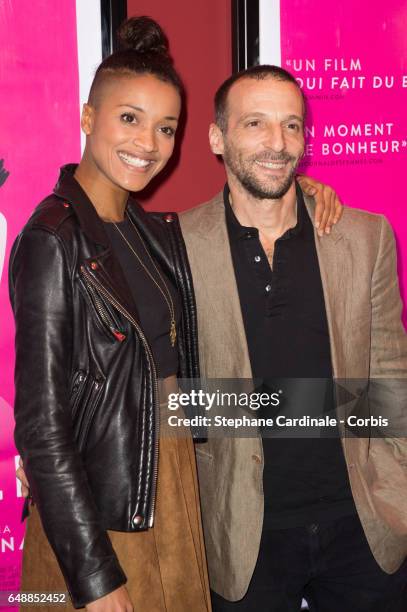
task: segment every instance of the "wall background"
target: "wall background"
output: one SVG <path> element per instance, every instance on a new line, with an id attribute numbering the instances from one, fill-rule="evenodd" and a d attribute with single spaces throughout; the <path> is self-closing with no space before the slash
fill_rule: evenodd
<path id="1" fill-rule="evenodd" d="M 208 127 L 213 118 L 212 101 L 215 92 L 220 83 L 231 74 L 232 66 L 231 35 L 231 0 L 177 0 L 177 2 L 166 2 L 162 0 L 128 0 L 128 16 L 139 15 L 147 15 L 157 20 L 167 33 L 170 43 L 170 50 L 187 90 L 187 114 L 186 129 L 182 139 L 182 151 L 180 157 L 176 156 L 173 163 L 170 162 L 171 180 L 163 184 L 169 173 L 165 171 L 145 197 L 140 198 L 146 205 L 149 210 L 181 210 L 189 208 L 213 197 L 223 185 L 224 177 L 222 164 L 211 153 L 208 143 Z M 178 138 L 178 148 L 181 142 Z"/>

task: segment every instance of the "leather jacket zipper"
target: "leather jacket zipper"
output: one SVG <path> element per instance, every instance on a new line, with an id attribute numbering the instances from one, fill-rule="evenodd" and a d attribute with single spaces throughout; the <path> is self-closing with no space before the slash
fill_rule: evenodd
<path id="1" fill-rule="evenodd" d="M 113 325 L 112 322 L 113 318 L 110 313 L 107 313 L 106 309 L 103 304 L 94 287 L 88 282 L 85 283 L 91 295 L 94 302 L 94 305 L 102 321 L 106 326 L 109 331 L 117 340 L 122 341 L 126 339 L 126 336 L 119 330 L 119 326 L 117 322 L 113 320 Z"/>
<path id="2" fill-rule="evenodd" d="M 71 417 L 73 422 L 75 422 L 77 411 L 79 407 L 86 385 L 87 374 L 83 370 L 79 370 L 75 376 L 74 381 L 72 386 L 71 397 Z"/>
<path id="3" fill-rule="evenodd" d="M 91 378 L 91 385 L 87 395 L 85 404 L 82 409 L 82 416 L 78 424 L 77 433 L 77 443 L 80 450 L 84 449 L 90 425 L 99 402 L 100 394 L 102 388 L 102 384 L 100 380 Z"/>
<path id="4" fill-rule="evenodd" d="M 154 518 L 158 472 L 158 459 L 159 447 L 158 443 L 159 433 L 159 414 L 158 393 L 157 370 L 153 356 L 150 347 L 144 334 L 139 325 L 131 315 L 110 293 L 99 281 L 94 278 L 83 264 L 80 269 L 84 278 L 91 284 L 134 326 L 137 331 L 148 356 L 152 367 L 154 388 L 155 392 L 155 420 L 156 438 L 154 450 L 153 480 L 152 485 L 152 491 L 151 506 L 148 518 L 148 527 L 152 527 L 154 522 Z"/>

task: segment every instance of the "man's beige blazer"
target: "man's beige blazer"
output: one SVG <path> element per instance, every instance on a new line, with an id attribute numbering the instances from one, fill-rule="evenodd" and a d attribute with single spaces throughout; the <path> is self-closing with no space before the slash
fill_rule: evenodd
<path id="1" fill-rule="evenodd" d="M 328 319 L 333 370 L 336 379 L 383 380 L 382 400 L 384 406 L 404 420 L 407 409 L 406 379 L 407 375 L 407 337 L 401 322 L 401 304 L 397 278 L 395 245 L 391 229 L 384 217 L 345 207 L 343 218 L 329 236 L 315 237 Z M 198 445 L 197 456 L 204 527 L 211 587 L 225 598 L 234 601 L 244 597 L 257 560 L 263 520 L 262 445 L 260 438 L 235 438 L 227 437 Z M 180 219 L 192 270 L 197 302 L 201 372 L 205 378 L 251 378 L 250 362 L 226 227 L 223 198 L 220 194 L 211 201 L 181 214 Z M 401 438 L 345 438 L 342 442 L 352 490 L 358 512 L 374 557 L 384 571 L 390 573 L 396 571 L 407 554 L 407 443 Z M 308 213 L 313 219 L 314 205 L 313 199 L 305 197 Z M 396 378 L 405 380 L 395 392 Z M 393 379 L 392 387 L 388 389 L 388 379 Z"/>

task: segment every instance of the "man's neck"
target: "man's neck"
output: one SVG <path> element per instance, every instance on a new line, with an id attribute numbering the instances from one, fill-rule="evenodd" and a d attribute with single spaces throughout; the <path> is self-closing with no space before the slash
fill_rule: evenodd
<path id="1" fill-rule="evenodd" d="M 293 182 L 286 194 L 280 198 L 276 199 L 258 199 L 249 193 L 236 181 L 232 177 L 228 177 L 228 181 L 230 192 L 230 201 L 235 215 L 241 225 L 258 228 L 260 234 L 260 238 L 262 242 L 266 243 L 266 246 L 271 245 L 289 229 L 295 226 L 297 222 L 296 197 L 296 192 L 295 183 Z"/>

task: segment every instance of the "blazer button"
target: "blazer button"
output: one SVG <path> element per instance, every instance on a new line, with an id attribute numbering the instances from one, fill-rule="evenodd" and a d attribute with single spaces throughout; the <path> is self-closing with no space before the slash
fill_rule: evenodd
<path id="1" fill-rule="evenodd" d="M 63 205 L 65 208 L 69 208 L 70 206 L 71 205 L 67 202 L 64 202 Z"/>
<path id="2" fill-rule="evenodd" d="M 171 214 L 167 214 L 164 216 L 164 220 L 169 223 L 173 221 L 174 220 L 174 216 Z"/>
<path id="3" fill-rule="evenodd" d="M 96 270 L 98 268 L 98 264 L 94 261 L 93 260 L 90 264 L 90 266 L 92 270 Z"/>
<path id="4" fill-rule="evenodd" d="M 253 454 L 252 457 L 252 459 L 255 463 L 260 464 L 261 462 L 261 457 L 259 455 L 255 454 Z"/>
<path id="5" fill-rule="evenodd" d="M 140 515 L 135 515 L 137 516 L 133 517 L 133 525 L 137 526 L 141 525 L 143 521 L 143 517 Z"/>

